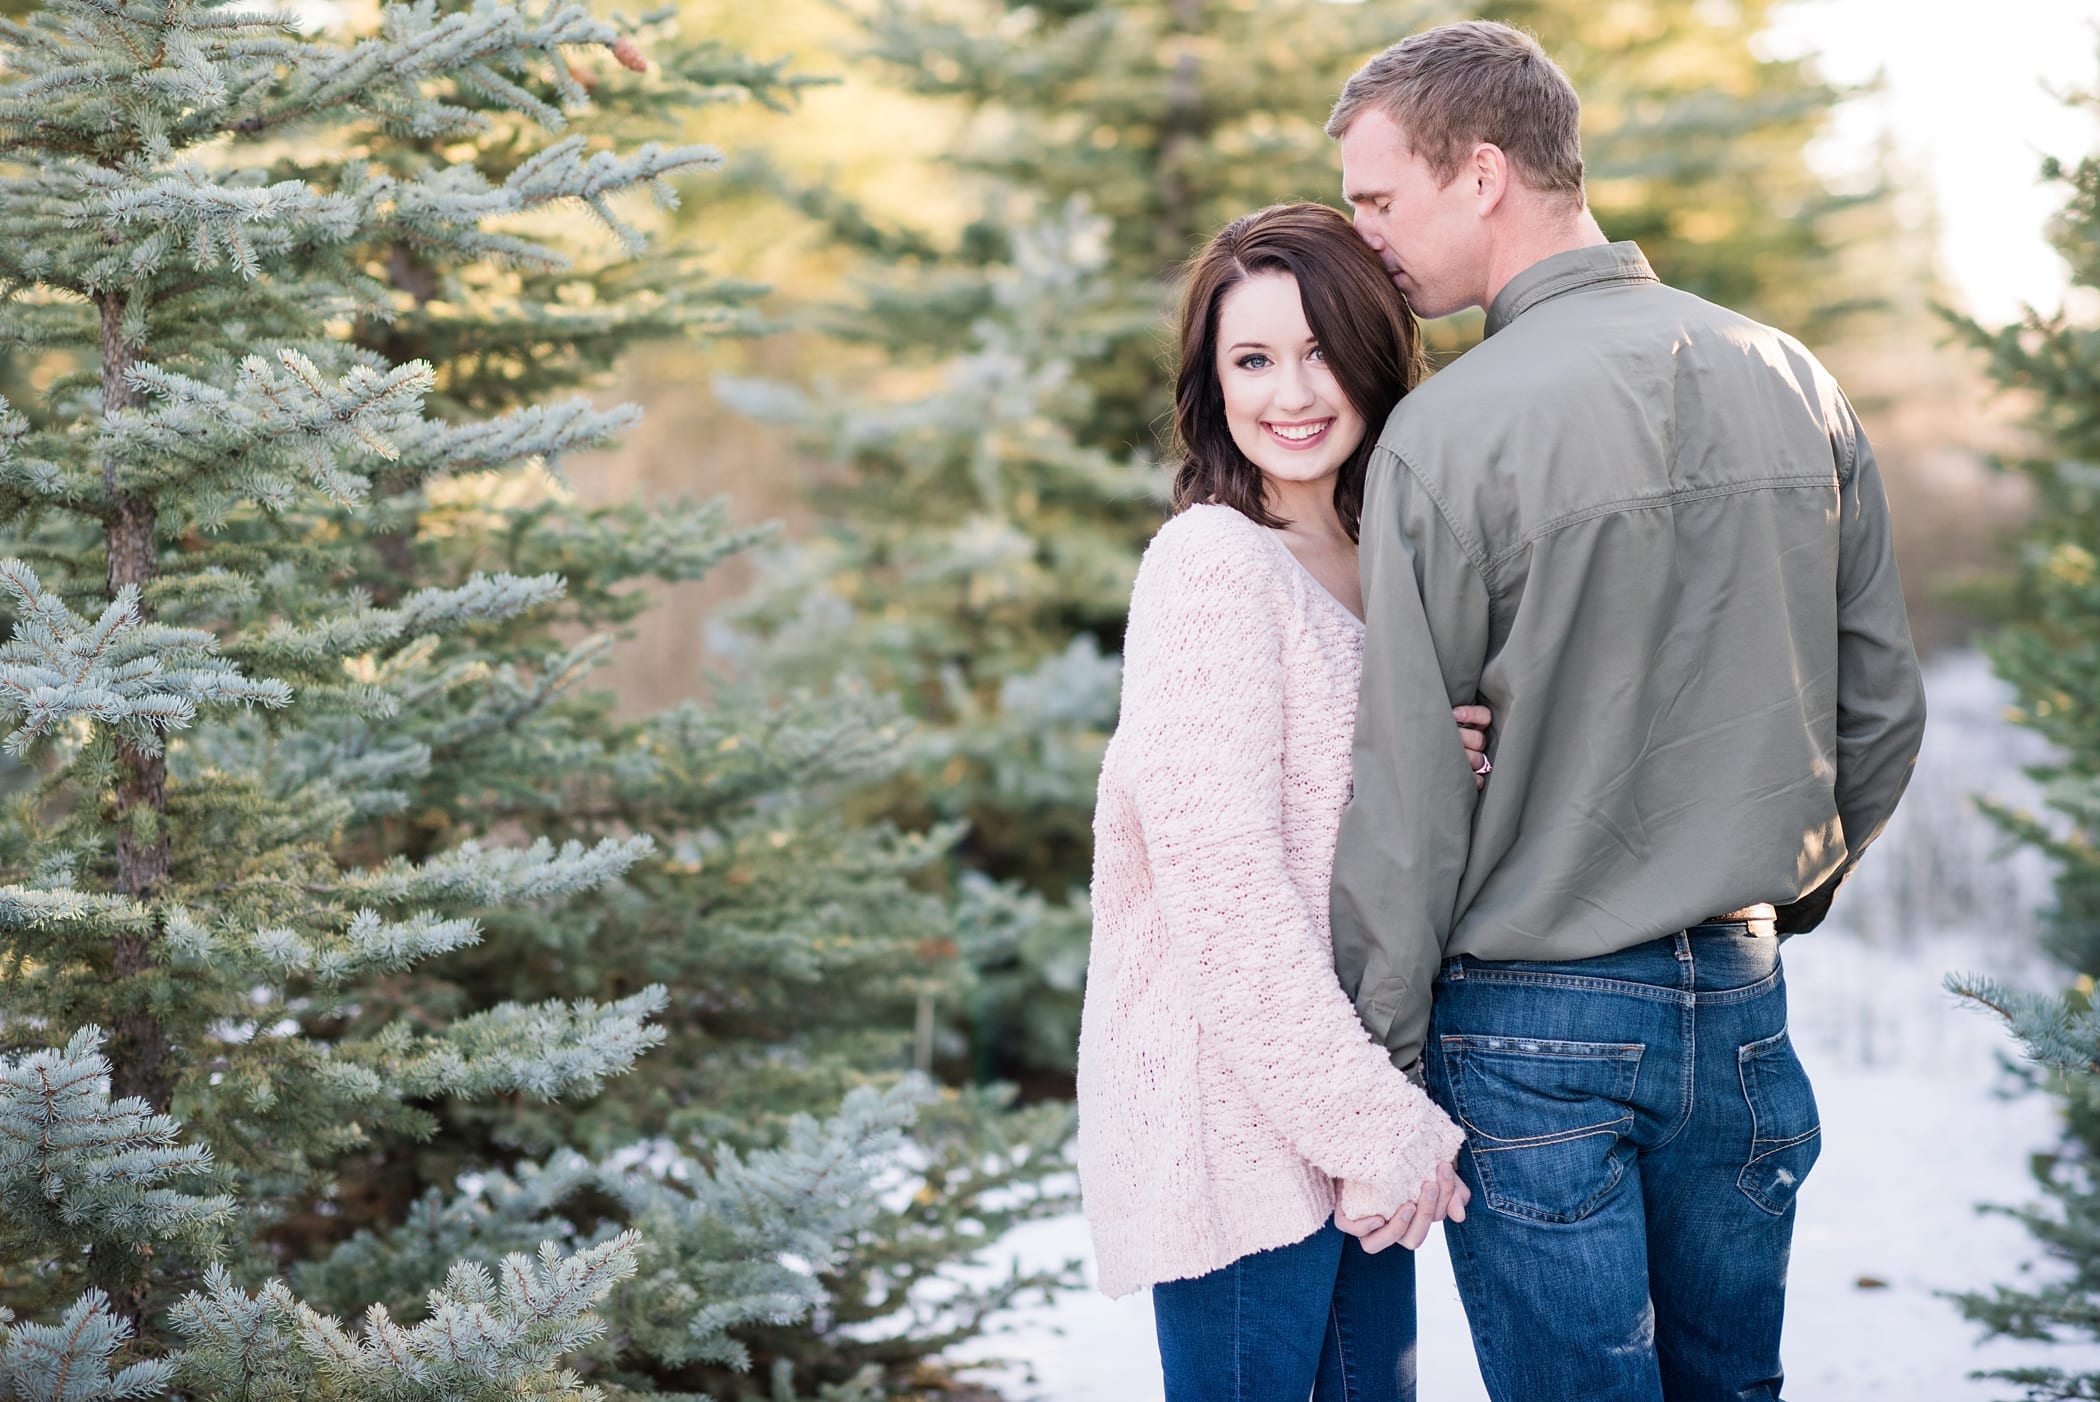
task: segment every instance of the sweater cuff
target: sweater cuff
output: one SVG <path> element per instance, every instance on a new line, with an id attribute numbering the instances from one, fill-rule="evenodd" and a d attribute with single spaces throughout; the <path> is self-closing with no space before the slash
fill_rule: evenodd
<path id="1" fill-rule="evenodd" d="M 1425 1099 L 1418 1122 L 1407 1131 L 1389 1175 L 1375 1182 L 1351 1179 L 1338 1180 L 1337 1211 L 1352 1218 L 1376 1216 L 1389 1218 L 1403 1206 L 1417 1200 L 1424 1184 L 1432 1179 L 1440 1165 L 1452 1161 L 1466 1140 L 1463 1130 L 1439 1107 Z"/>

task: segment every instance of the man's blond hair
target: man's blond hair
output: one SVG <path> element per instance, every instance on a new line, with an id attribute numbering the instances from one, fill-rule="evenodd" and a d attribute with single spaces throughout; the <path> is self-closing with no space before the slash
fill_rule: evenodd
<path id="1" fill-rule="evenodd" d="M 1583 197 L 1583 165 L 1579 135 L 1580 101 L 1571 83 L 1530 34 L 1492 21 L 1467 21 L 1435 27 L 1398 42 L 1367 62 L 1346 84 L 1324 130 L 1337 140 L 1367 108 L 1384 111 L 1443 184 L 1452 180 L 1475 144 L 1489 143 L 1504 151 L 1522 182 L 1540 192 L 1565 194 L 1579 206 Z"/>

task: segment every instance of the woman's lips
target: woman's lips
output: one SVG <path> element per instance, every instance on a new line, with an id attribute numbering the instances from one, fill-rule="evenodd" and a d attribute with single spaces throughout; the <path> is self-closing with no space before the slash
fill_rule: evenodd
<path id="1" fill-rule="evenodd" d="M 1262 427 L 1274 442 L 1287 449 L 1302 450 L 1315 446 L 1323 440 L 1335 420 L 1328 418 L 1319 420 L 1290 423 L 1275 423 L 1264 421 Z"/>

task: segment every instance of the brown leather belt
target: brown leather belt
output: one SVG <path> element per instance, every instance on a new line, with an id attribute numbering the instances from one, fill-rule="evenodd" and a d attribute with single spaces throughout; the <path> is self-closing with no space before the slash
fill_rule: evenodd
<path id="1" fill-rule="evenodd" d="M 1746 925 L 1746 933 L 1754 937 L 1771 937 L 1776 935 L 1776 910 L 1770 903 L 1760 903 L 1725 914 L 1708 917 L 1699 924 L 1740 923 Z"/>

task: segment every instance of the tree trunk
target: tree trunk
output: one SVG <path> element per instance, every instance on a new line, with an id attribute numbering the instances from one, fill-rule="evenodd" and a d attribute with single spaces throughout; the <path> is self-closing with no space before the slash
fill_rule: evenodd
<path id="1" fill-rule="evenodd" d="M 385 608 L 397 604 L 415 579 L 415 524 L 374 532 L 370 543 L 385 573 L 366 582 L 374 603 Z M 398 242 L 389 246 L 386 264 L 389 284 L 412 295 L 420 306 L 435 300 L 441 287 L 436 269 L 418 259 L 408 245 Z M 429 357 L 430 347 L 423 344 L 410 345 L 390 324 L 375 320 L 361 325 L 358 343 L 381 354 L 391 366 Z M 381 472 L 373 482 L 373 498 L 376 504 L 404 494 L 418 486 L 418 479 L 406 473 Z"/>
<path id="2" fill-rule="evenodd" d="M 108 1046 L 111 1094 L 137 1097 L 164 1111 L 175 1086 L 166 1030 L 145 1004 L 144 978 L 158 962 L 150 931 L 127 931 L 116 936 L 111 963 L 118 1001 Z M 117 741 L 117 891 L 149 902 L 168 876 L 168 767 L 165 758 Z M 128 583 L 144 589 L 159 572 L 153 504 L 118 492 L 116 463 L 102 463 L 102 485 L 110 494 L 110 513 L 104 524 L 111 598 Z M 151 1247 L 112 1246 L 96 1249 L 89 1270 L 93 1282 L 109 1294 L 111 1307 L 139 1326 L 145 1309 Z M 138 407 L 142 397 L 123 378 L 139 354 L 122 339 L 125 295 L 113 291 L 94 299 L 102 314 L 102 412 Z"/>
<path id="3" fill-rule="evenodd" d="M 1201 64 L 1194 53 L 1183 47 L 1168 76 L 1159 150 L 1158 198 L 1154 240 L 1163 274 L 1170 277 L 1193 252 L 1191 240 L 1199 225 L 1190 205 L 1194 194 L 1189 167 L 1202 156 L 1201 145 L 1207 135 L 1201 83 Z M 1170 9 L 1171 33 L 1196 36 L 1204 30 L 1203 0 L 1173 0 Z"/>

